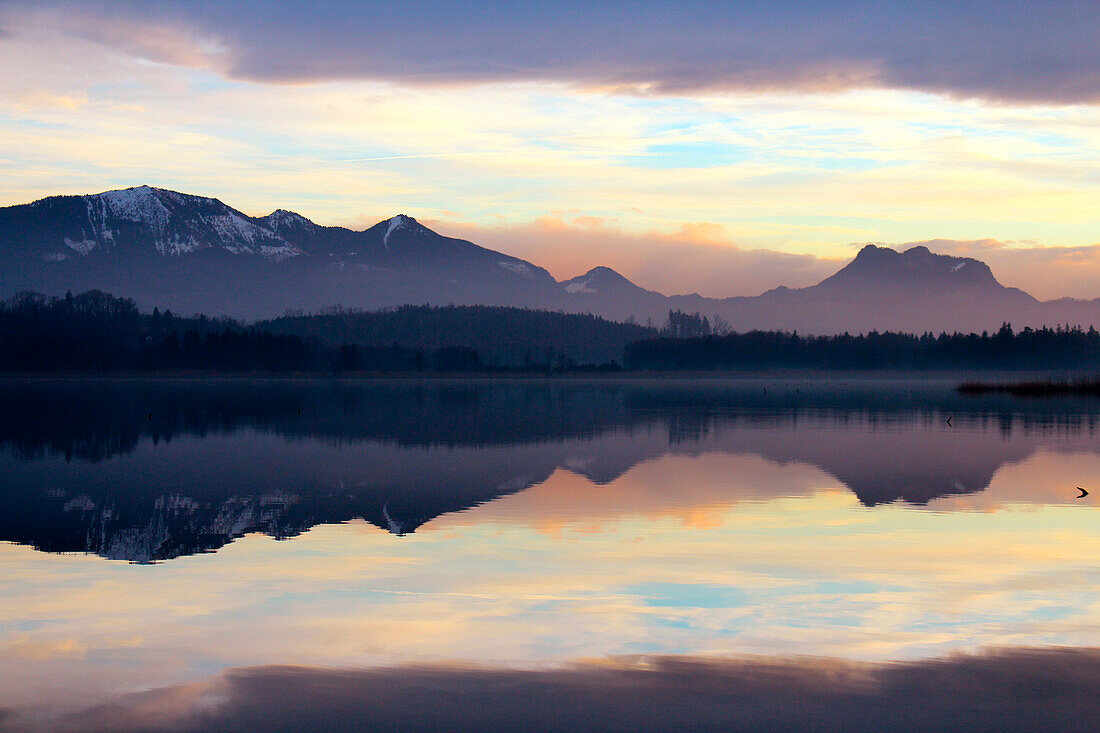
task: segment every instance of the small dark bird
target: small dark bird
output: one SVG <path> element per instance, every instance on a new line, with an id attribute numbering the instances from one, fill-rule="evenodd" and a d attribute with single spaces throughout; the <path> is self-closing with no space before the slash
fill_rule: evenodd
<path id="1" fill-rule="evenodd" d="M 1080 494 L 1077 498 L 1083 498 L 1089 495 L 1089 492 L 1084 489 L 1080 487 L 1075 487 L 1081 492 Z"/>
<path id="2" fill-rule="evenodd" d="M 952 417 L 950 416 L 949 415 L 946 419 L 946 423 L 949 427 L 952 426 Z"/>

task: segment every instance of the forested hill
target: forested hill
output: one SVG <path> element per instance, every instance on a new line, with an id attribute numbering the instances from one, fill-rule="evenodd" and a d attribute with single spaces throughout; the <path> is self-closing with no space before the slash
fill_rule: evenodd
<path id="1" fill-rule="evenodd" d="M 352 344 L 366 348 L 388 346 L 394 344 L 430 351 L 449 346 L 475 349 L 484 364 L 505 367 L 528 367 L 540 364 L 559 366 L 621 362 L 624 347 L 631 342 L 658 336 L 656 329 L 606 320 L 595 316 L 492 306 L 405 306 L 398 308 L 372 312 L 329 309 L 318 315 L 298 315 L 257 322 L 255 328 L 275 334 L 314 338 L 329 346 Z"/>
<path id="2" fill-rule="evenodd" d="M 500 307 L 407 307 L 375 313 L 331 311 L 323 315 L 297 315 L 249 325 L 234 320 L 196 315 L 183 317 L 158 309 L 142 314 L 132 300 L 95 291 L 53 298 L 26 292 L 0 303 L 0 371 L 81 371 L 162 370 L 309 372 L 455 372 L 518 368 L 555 370 L 620 362 L 625 344 L 658 334 L 652 329 L 607 321 L 596 317 Z"/>

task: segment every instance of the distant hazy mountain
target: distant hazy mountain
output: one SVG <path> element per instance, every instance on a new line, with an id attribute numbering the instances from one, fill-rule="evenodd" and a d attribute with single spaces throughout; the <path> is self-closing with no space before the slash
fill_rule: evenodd
<path id="1" fill-rule="evenodd" d="M 27 289 L 53 294 L 96 288 L 137 300 L 141 306 L 253 318 L 280 314 L 288 309 L 315 310 L 335 304 L 366 309 L 405 304 L 494 304 L 591 313 L 614 319 L 662 324 L 670 308 L 720 317 L 735 330 L 775 329 L 824 334 L 876 330 L 995 330 L 1005 320 L 1017 325 L 1100 324 L 1100 301 L 1063 300 L 1042 303 L 1020 290 L 999 284 L 987 265 L 977 260 L 935 254 L 921 246 L 902 252 L 869 244 L 843 269 L 815 286 L 800 289 L 776 288 L 757 296 L 716 299 L 693 295 L 668 296 L 641 288 L 610 268 L 600 267 L 561 283 L 535 264 L 431 231 L 410 217 L 398 215 L 363 231 L 321 226 L 293 212 L 280 209 L 265 217 L 250 217 L 216 200 L 143 186 L 93 195 L 49 197 L 31 204 L 0 208 L 0 296 Z"/>
<path id="2" fill-rule="evenodd" d="M 867 244 L 843 269 L 816 285 L 802 289 L 776 288 L 754 298 L 732 298 L 721 301 L 725 309 L 720 309 L 734 324 L 748 322 L 759 328 L 794 330 L 812 333 L 864 332 L 872 330 L 936 331 L 943 330 L 995 330 L 1005 320 L 1020 326 L 1060 323 L 1036 299 L 1018 289 L 1002 286 L 994 277 L 988 266 L 978 260 L 934 254 L 921 245 L 902 252 Z M 1072 321 L 1084 324 L 1100 321 L 1100 308 L 1094 303 L 1083 303 Z"/>

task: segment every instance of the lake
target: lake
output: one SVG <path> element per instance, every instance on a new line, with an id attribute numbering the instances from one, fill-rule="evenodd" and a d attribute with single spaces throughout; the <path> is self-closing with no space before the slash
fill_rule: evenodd
<path id="1" fill-rule="evenodd" d="M 974 730 L 1001 721 L 1086 730 L 1100 673 L 1100 401 L 959 396 L 953 380 L 761 379 L 731 380 L 204 380 L 38 379 L 0 382 L 0 727 L 116 730 L 278 728 L 306 708 L 332 726 L 400 729 L 434 726 L 483 729 L 677 729 L 646 711 L 662 698 L 714 713 L 696 729 L 729 729 L 734 709 L 743 728 L 891 726 L 891 712 L 911 710 L 916 730 L 937 722 L 930 698 Z"/>

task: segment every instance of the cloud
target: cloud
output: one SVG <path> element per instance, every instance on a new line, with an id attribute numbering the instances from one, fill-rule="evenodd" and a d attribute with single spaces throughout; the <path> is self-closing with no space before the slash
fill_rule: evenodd
<path id="1" fill-rule="evenodd" d="M 91 15 L 85 17 L 78 28 L 73 29 L 73 35 L 96 41 L 131 55 L 159 63 L 200 68 L 215 65 L 224 51 L 183 28 L 159 22 L 112 18 Z"/>
<path id="2" fill-rule="evenodd" d="M 429 220 L 424 222 L 443 234 L 468 240 L 542 265 L 560 280 L 578 276 L 599 265 L 611 267 L 641 287 L 667 294 L 697 293 L 710 297 L 754 295 L 775 287 L 804 287 L 814 285 L 844 267 L 853 256 L 828 257 L 738 246 L 736 240 L 761 238 L 761 231 L 733 229 L 714 223 L 684 223 L 671 230 L 635 232 L 620 226 L 615 219 L 556 213 L 525 223 L 494 226 Z M 932 239 L 885 245 L 902 250 L 922 244 L 935 253 L 974 258 L 986 262 L 1002 285 L 1023 289 L 1043 301 L 1066 297 L 1089 299 L 1100 297 L 1100 245 L 1065 247 L 1037 245 L 1033 242 L 1006 242 L 991 238 L 967 240 Z M 853 250 L 866 242 L 851 243 Z"/>
<path id="3" fill-rule="evenodd" d="M 463 238 L 531 261 L 548 269 L 559 281 L 580 275 L 597 266 L 611 267 L 642 287 L 668 294 L 700 293 L 707 296 L 756 295 L 777 285 L 804 286 L 815 284 L 840 268 L 844 261 L 803 254 L 793 254 L 767 249 L 746 249 L 733 244 L 732 237 L 725 227 L 711 223 L 686 223 L 671 231 L 632 232 L 620 227 L 615 221 L 596 217 L 553 214 L 523 224 L 492 226 L 446 222 L 425 222 L 445 235 Z"/>
<path id="4" fill-rule="evenodd" d="M 901 0 L 845 0 L 833 3 L 748 1 L 736 3 L 655 0 L 639 3 L 592 3 L 579 0 L 555 0 L 518 7 L 509 2 L 300 2 L 226 3 L 201 0 L 150 3 L 90 1 L 81 3 L 14 3 L 10 16 L 56 12 L 59 27 L 154 61 L 216 67 L 232 78 L 276 83 L 361 78 L 432 84 L 533 80 L 575 83 L 588 87 L 651 94 L 783 91 L 822 92 L 865 87 L 912 89 L 963 97 L 1066 104 L 1100 101 L 1100 51 L 1094 42 L 1100 7 L 1093 3 L 1036 3 L 1014 0 L 967 4 L 914 3 Z"/>
<path id="5" fill-rule="evenodd" d="M 133 694 L 60 720 L 24 718 L 10 711 L 8 720 L 27 729 L 98 731 L 229 731 L 262 729 L 389 730 L 563 730 L 702 731 L 843 729 L 852 731 L 957 729 L 964 721 L 966 729 L 1074 729 L 1100 714 L 1100 702 L 1094 692 L 1100 680 L 1100 652 L 1092 649 L 1021 648 L 896 664 L 864 664 L 829 658 L 726 658 L 651 656 L 585 661 L 562 668 L 533 671 L 461 666 L 412 666 L 359 670 L 282 666 L 233 669 L 200 683 Z"/>

